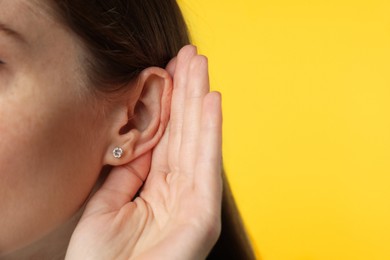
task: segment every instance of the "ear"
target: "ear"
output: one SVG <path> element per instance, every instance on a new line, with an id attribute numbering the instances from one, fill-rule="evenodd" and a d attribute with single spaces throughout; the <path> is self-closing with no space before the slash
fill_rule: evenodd
<path id="1" fill-rule="evenodd" d="M 111 136 L 104 158 L 104 164 L 116 166 L 125 164 L 152 150 L 157 144 L 161 138 L 167 126 L 169 120 L 172 91 L 172 79 L 168 72 L 162 68 L 150 67 L 141 72 L 136 81 L 136 86 L 131 86 L 131 90 L 125 97 L 126 101 L 116 109 L 112 127 L 110 132 Z M 113 151 L 117 147 L 122 149 L 123 152 L 120 158 L 114 158 Z"/>

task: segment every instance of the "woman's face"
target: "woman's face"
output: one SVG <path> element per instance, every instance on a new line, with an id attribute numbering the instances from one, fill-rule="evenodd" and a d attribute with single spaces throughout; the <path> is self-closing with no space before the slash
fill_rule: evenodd
<path id="1" fill-rule="evenodd" d="M 41 237 L 71 217 L 80 207 L 87 197 L 97 178 L 102 165 L 103 150 L 106 145 L 105 135 L 106 127 L 101 116 L 97 115 L 92 97 L 86 88 L 81 60 L 84 54 L 77 37 L 51 17 L 47 7 L 40 6 L 43 1 L 21 0 L 0 0 L 0 66 L 0 228 L 0 252 L 11 250 L 25 245 Z"/>

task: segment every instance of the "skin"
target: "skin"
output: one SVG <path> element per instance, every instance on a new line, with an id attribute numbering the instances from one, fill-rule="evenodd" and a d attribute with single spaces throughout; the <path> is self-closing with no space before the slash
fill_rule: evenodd
<path id="1" fill-rule="evenodd" d="M 209 92 L 207 58 L 198 55 L 194 46 L 185 46 L 165 70 L 151 67 L 143 71 L 135 82 L 128 83 L 130 91 L 124 93 L 110 104 L 91 94 L 83 67 L 83 58 L 86 53 L 77 37 L 47 13 L 47 8 L 34 1 L 22 0 L 0 0 L 0 23 L 19 33 L 21 38 L 8 30 L 0 29 L 0 138 L 0 225 L 2 229 L 0 236 L 0 258 L 13 259 L 35 257 L 51 259 L 62 258 L 67 250 L 67 259 L 200 259 L 205 257 L 215 242 L 220 231 L 221 178 L 220 174 L 221 154 L 221 123 L 220 94 Z M 96 184 L 104 165 L 114 165 L 101 187 Z M 112 157 L 112 150 L 118 145 L 125 151 L 121 159 Z M 133 128 L 125 134 L 119 131 L 130 122 Z M 83 207 L 91 195 L 84 212 Z M 99 191 L 91 194 L 94 187 Z M 142 187 L 138 197 L 134 197 Z M 66 250 L 71 235 L 71 243 Z"/>
<path id="2" fill-rule="evenodd" d="M 21 34 L 25 41 L 13 36 L 5 31 L 0 31 L 0 58 L 4 64 L 0 65 L 0 133 L 2 137 L 0 141 L 0 213 L 0 224 L 2 228 L 0 239 L 0 251 L 12 250 L 30 243 L 48 232 L 71 217 L 84 202 L 95 182 L 101 166 L 104 142 L 101 138 L 107 130 L 93 111 L 92 99 L 84 94 L 83 80 L 78 55 L 81 50 L 76 39 L 48 16 L 41 13 L 28 1 L 2 1 L 0 3 L 0 22 L 8 25 Z M 93 129 L 103 126 L 102 131 L 98 133 Z"/>

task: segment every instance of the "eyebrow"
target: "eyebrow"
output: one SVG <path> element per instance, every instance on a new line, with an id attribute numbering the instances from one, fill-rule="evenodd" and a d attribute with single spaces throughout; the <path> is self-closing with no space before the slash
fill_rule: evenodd
<path id="1" fill-rule="evenodd" d="M 4 32 L 5 34 L 10 36 L 15 39 L 23 43 L 27 43 L 26 39 L 19 33 L 16 31 L 10 28 L 6 25 L 2 23 L 0 23 L 0 32 Z"/>

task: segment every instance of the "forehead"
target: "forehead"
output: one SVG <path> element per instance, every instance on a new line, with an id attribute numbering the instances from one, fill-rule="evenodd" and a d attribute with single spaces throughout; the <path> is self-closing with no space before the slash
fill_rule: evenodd
<path id="1" fill-rule="evenodd" d="M 3 28 L 0 32 L 2 34 L 8 35 L 11 40 L 18 44 L 17 46 L 29 51 L 31 55 L 43 54 L 42 49 L 46 49 L 46 51 L 54 45 L 59 45 L 58 41 L 64 37 L 70 38 L 69 30 L 55 19 L 54 11 L 45 0 L 0 0 L 0 24 Z M 20 46 L 19 43 L 23 43 Z"/>
<path id="2" fill-rule="evenodd" d="M 4 19 L 8 19 L 12 17 L 13 20 L 17 21 L 24 17 L 25 15 L 29 16 L 32 15 L 36 15 L 40 13 L 38 6 L 36 1 L 32 0 L 0 0 L 0 14 L 1 14 L 0 18 Z M 17 15 L 15 17 L 15 14 L 19 14 Z"/>
<path id="3" fill-rule="evenodd" d="M 0 0 L 0 23 L 5 24 L 15 30 L 24 30 L 26 34 L 30 31 L 31 27 L 36 25 L 40 23 L 55 22 L 51 15 L 52 11 L 46 1 L 40 0 L 41 1 L 33 0 Z"/>
<path id="4" fill-rule="evenodd" d="M 0 0 L 0 23 L 5 25 L 22 36 L 27 44 L 18 44 L 8 43 L 8 37 L 4 38 L 0 30 L 0 46 L 6 46 L 2 54 L 12 58 L 14 60 L 24 64 L 26 67 L 31 65 L 37 67 L 41 66 L 45 70 L 65 67 L 82 65 L 81 63 L 84 59 L 85 52 L 79 39 L 70 29 L 57 18 L 57 13 L 54 8 L 49 5 L 53 2 L 46 0 Z"/>

